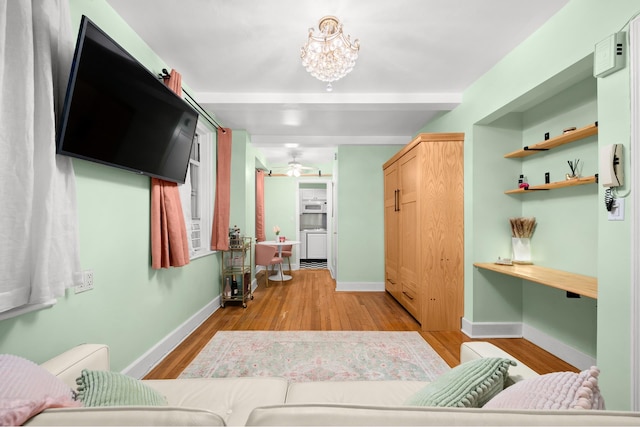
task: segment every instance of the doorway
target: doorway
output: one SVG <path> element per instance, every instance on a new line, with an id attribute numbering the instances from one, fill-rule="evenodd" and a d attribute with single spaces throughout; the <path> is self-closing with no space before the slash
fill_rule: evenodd
<path id="1" fill-rule="evenodd" d="M 296 198 L 298 239 L 301 243 L 297 256 L 300 269 L 329 269 L 333 277 L 335 271 L 333 251 L 334 229 L 334 195 L 332 181 L 328 178 L 315 178 L 311 179 L 299 179 L 298 184 L 298 189 Z"/>

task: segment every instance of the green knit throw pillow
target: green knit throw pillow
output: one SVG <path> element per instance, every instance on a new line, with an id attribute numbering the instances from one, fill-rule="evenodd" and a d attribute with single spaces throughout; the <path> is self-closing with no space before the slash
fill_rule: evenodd
<path id="1" fill-rule="evenodd" d="M 422 406 L 461 407 L 481 407 L 493 397 L 503 390 L 508 374 L 508 367 L 517 365 L 514 361 L 504 358 L 481 358 L 464 363 L 443 374 L 407 399 L 405 405 Z"/>
<path id="2" fill-rule="evenodd" d="M 84 407 L 111 406 L 166 406 L 167 402 L 165 397 L 157 391 L 136 379 L 116 372 L 104 371 L 94 371 L 83 369 L 81 375 L 76 381 L 78 385 L 78 399 L 82 402 Z"/>

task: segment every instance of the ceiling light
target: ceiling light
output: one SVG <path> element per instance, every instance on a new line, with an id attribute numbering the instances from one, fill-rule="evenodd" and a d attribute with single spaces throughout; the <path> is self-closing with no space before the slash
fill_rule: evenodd
<path id="1" fill-rule="evenodd" d="M 310 28 L 307 43 L 302 47 L 301 54 L 302 64 L 311 75 L 322 81 L 327 82 L 327 92 L 332 90 L 331 82 L 339 80 L 351 71 L 355 64 L 360 46 L 357 38 L 352 44 L 350 37 L 343 34 L 342 25 L 335 16 L 325 16 L 319 22 L 318 26 L 320 33 L 314 35 L 314 29 Z"/>
<path id="2" fill-rule="evenodd" d="M 286 175 L 290 177 L 292 176 L 296 177 L 300 177 L 301 173 L 300 170 L 301 169 L 296 167 L 289 169 L 286 173 Z"/>

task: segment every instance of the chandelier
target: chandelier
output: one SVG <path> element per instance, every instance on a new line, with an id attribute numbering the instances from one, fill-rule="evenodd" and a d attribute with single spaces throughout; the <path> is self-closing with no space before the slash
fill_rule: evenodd
<path id="1" fill-rule="evenodd" d="M 302 64 L 311 75 L 322 81 L 327 82 L 327 91 L 332 91 L 331 83 L 340 79 L 353 70 L 360 46 L 357 38 L 352 44 L 350 37 L 343 34 L 342 25 L 335 16 L 325 16 L 319 22 L 318 26 L 320 33 L 314 35 L 314 29 L 310 28 L 307 42 L 301 49 Z"/>

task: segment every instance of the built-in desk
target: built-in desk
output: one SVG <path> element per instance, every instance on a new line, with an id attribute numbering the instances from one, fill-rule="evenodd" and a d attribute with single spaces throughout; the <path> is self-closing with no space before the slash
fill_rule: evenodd
<path id="1" fill-rule="evenodd" d="M 510 265 L 503 265 L 492 263 L 473 263 L 477 267 L 524 279 L 544 285 L 571 292 L 590 298 L 597 299 L 597 278 L 539 266 L 518 264 Z"/>

